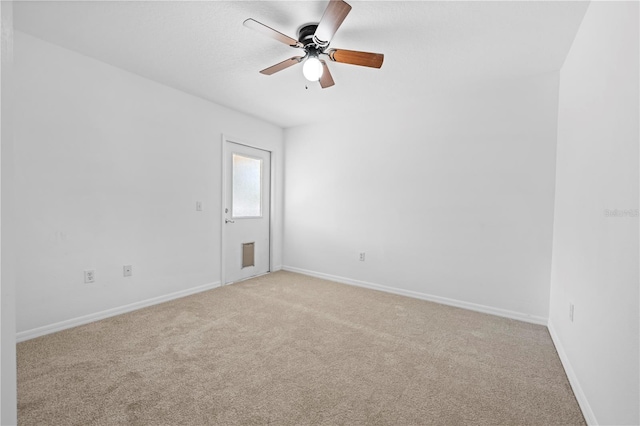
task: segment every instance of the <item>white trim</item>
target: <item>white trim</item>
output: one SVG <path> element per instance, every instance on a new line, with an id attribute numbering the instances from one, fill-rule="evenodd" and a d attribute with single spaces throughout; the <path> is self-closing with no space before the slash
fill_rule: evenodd
<path id="1" fill-rule="evenodd" d="M 287 266 L 282 266 L 283 270 L 302 274 L 337 282 L 381 291 L 428 301 L 498 316 L 541 325 L 547 325 L 547 318 L 478 304 L 428 294 L 414 291 L 401 289 L 373 283 L 341 277 L 323 273 Z"/>
<path id="2" fill-rule="evenodd" d="M 220 273 L 220 281 L 221 285 L 225 285 L 226 266 L 226 250 L 225 246 L 226 238 L 226 232 L 225 221 L 227 217 L 227 213 L 225 212 L 226 198 L 226 179 L 227 169 L 226 158 L 227 144 L 226 142 L 228 138 L 225 134 L 222 134 L 221 153 L 221 199 L 220 236 L 221 234 L 220 243 L 221 254 Z"/>
<path id="3" fill-rule="evenodd" d="M 596 417 L 581 386 L 577 376 L 575 373 L 563 347 L 560 339 L 550 319 L 547 326 L 550 335 L 565 371 L 568 379 L 578 403 L 588 425 L 598 425 Z"/>
<path id="4" fill-rule="evenodd" d="M 67 329 L 136 310 L 187 296 L 220 287 L 220 281 L 212 283 L 206 284 L 188 289 L 179 291 L 133 303 L 118 307 L 55 323 L 20 332 L 16 334 L 16 342 L 20 342 Z"/>

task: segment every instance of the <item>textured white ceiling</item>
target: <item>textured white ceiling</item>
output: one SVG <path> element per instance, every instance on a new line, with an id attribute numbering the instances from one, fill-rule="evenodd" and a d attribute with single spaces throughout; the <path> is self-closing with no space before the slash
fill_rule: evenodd
<path id="1" fill-rule="evenodd" d="M 491 79 L 509 78 L 558 70 L 562 65 L 588 4 L 584 2 L 513 2 L 359 1 L 351 0 L 352 10 L 331 42 L 331 47 L 385 53 L 385 60 L 381 70 L 336 63 L 329 64 L 336 86 L 322 90 L 317 83 L 306 83 L 300 64 L 271 76 L 260 75 L 258 71 L 301 52 L 242 26 L 244 19 L 251 17 L 297 39 L 297 30 L 302 24 L 318 21 L 327 5 L 327 1 L 229 1 L 159 1 L 118 2 L 114 1 L 38 2 L 17 2 L 14 7 L 14 22 L 16 29 L 186 92 L 261 118 L 283 127 L 329 120 L 354 111 L 364 112 L 385 105 L 399 105 L 407 99 Z"/>

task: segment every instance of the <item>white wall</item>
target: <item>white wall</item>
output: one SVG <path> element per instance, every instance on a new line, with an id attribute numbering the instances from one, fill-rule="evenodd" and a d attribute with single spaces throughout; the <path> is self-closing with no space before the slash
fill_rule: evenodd
<path id="1" fill-rule="evenodd" d="M 0 224 L 1 240 L 0 312 L 1 316 L 0 365 L 0 425 L 17 425 L 16 364 L 15 340 L 16 336 L 15 297 L 15 229 L 13 196 L 15 186 L 14 171 L 13 100 L 13 6 L 11 1 L 1 1 L 0 6 L 0 14 L 2 38 L 0 77 L 1 81 L 1 147 L 0 151 L 1 163 L 1 220 Z"/>
<path id="2" fill-rule="evenodd" d="M 550 73 L 524 78 L 491 82 L 439 96 L 419 96 L 403 99 L 403 107 L 392 109 L 381 105 L 378 113 L 362 117 L 352 116 L 340 121 L 300 127 L 285 130 L 285 266 L 293 270 L 325 275 L 356 284 L 386 286 L 395 291 L 536 322 L 546 323 L 548 311 L 553 209 L 558 73 Z M 366 252 L 366 262 L 359 262 L 358 252 Z"/>
<path id="3" fill-rule="evenodd" d="M 282 203 L 282 128 L 186 94 L 16 31 L 15 52 L 16 88 L 16 137 L 17 203 L 19 216 L 17 262 L 17 328 L 19 333 L 156 297 L 220 282 L 221 192 L 221 145 L 222 133 L 273 151 L 276 171 L 274 202 Z M 282 262 L 282 217 L 276 217 L 274 263 L 277 268 Z M 83 284 L 84 269 L 96 269 L 96 284 Z M 123 278 L 121 268 L 126 264 L 133 264 L 133 277 Z M 195 211 L 195 202 L 202 200 L 204 211 Z"/>
<path id="4" fill-rule="evenodd" d="M 640 424 L 639 363 L 639 232 L 637 212 L 639 197 L 639 117 L 638 96 L 639 57 L 638 2 L 610 3 L 591 2 L 560 75 L 557 171 L 551 293 L 549 326 L 587 420 L 593 424 Z M 617 210 L 622 216 L 607 217 L 604 210 Z M 569 319 L 569 303 L 574 303 L 574 322 Z"/>

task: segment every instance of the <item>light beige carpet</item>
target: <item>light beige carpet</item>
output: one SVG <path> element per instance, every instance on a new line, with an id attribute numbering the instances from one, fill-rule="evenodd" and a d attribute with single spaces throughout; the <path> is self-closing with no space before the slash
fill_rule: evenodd
<path id="1" fill-rule="evenodd" d="M 127 425 L 290 424 L 454 425 L 469 424 L 585 424 L 546 328 L 530 324 L 284 272 L 278 272 L 18 344 L 18 374 L 19 424 L 24 425 Z"/>

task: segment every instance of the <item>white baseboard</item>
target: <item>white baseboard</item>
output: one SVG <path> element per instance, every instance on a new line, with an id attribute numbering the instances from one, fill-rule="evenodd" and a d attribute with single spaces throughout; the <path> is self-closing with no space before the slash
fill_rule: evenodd
<path id="1" fill-rule="evenodd" d="M 547 326 L 547 327 L 566 374 L 575 396 L 588 425 L 598 425 L 597 420 L 575 373 L 558 336 L 550 319 Z"/>
<path id="2" fill-rule="evenodd" d="M 188 289 L 179 291 L 133 303 L 118 307 L 55 323 L 16 333 L 16 342 L 20 342 L 81 325 L 143 308 L 198 293 L 215 288 L 220 287 L 220 281 L 212 283 L 206 284 Z"/>
<path id="3" fill-rule="evenodd" d="M 540 325 L 547 325 L 548 319 L 544 317 L 535 316 L 518 312 L 467 302 L 428 294 L 414 291 L 401 289 L 373 283 L 336 276 L 289 266 L 282 266 L 282 270 L 293 272 L 337 282 L 376 290 L 419 299 L 456 307 L 503 317 Z"/>

